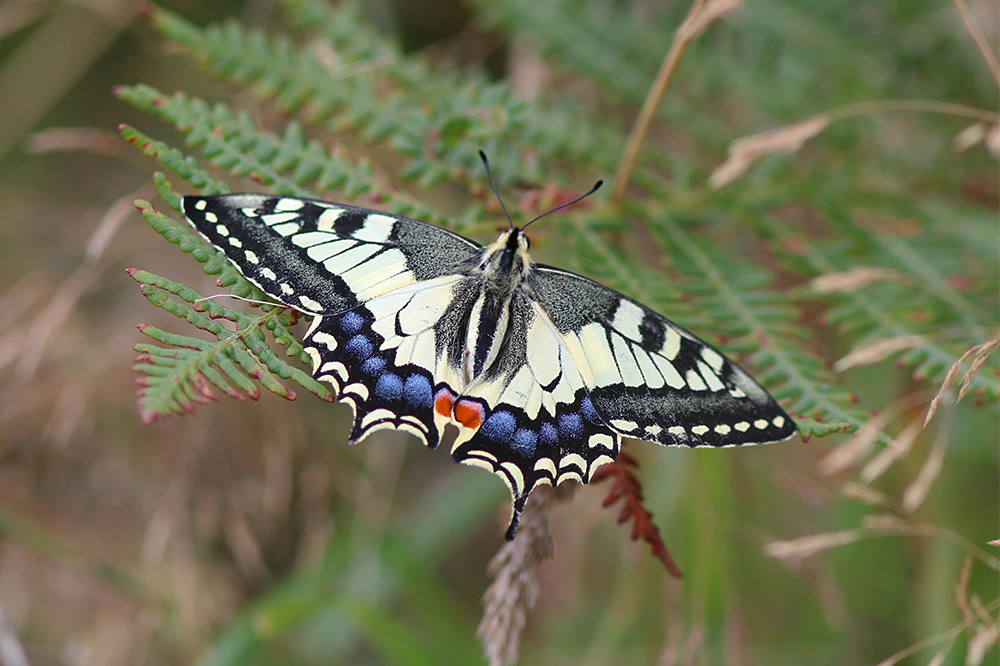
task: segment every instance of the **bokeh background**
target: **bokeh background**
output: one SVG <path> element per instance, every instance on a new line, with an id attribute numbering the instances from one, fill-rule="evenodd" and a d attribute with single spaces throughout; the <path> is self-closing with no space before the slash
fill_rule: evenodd
<path id="1" fill-rule="evenodd" d="M 0 596 L 6 623 L 2 642 L 22 644 L 32 664 L 384 664 L 485 663 L 475 636 L 490 558 L 500 546 L 507 499 L 502 483 L 479 470 L 451 465 L 445 452 L 424 451 L 405 435 L 385 435 L 348 450 L 349 410 L 303 396 L 293 404 L 269 395 L 254 404 L 225 399 L 184 418 L 144 426 L 137 417 L 133 365 L 140 322 L 178 331 L 181 324 L 148 304 L 124 270 L 135 265 L 215 294 L 214 278 L 144 225 L 131 202 L 140 197 L 160 205 L 150 174 L 159 167 L 117 135 L 122 122 L 181 146 L 173 130 L 113 96 L 114 85 L 142 83 L 255 110 L 254 96 L 223 84 L 168 47 L 130 0 L 5 0 L 0 6 Z M 550 514 L 555 556 L 540 568 L 540 603 L 528 614 L 521 659 L 523 664 L 858 664 L 997 663 L 998 565 L 1000 482 L 996 400 L 980 393 L 941 411 L 934 433 L 909 438 L 910 450 L 876 481 L 849 462 L 850 434 L 723 452 L 633 446 L 646 499 L 685 578 L 677 581 L 601 507 L 606 488 L 583 487 Z M 669 98 L 685 101 L 654 125 L 653 152 L 668 148 L 690 171 L 663 177 L 703 183 L 732 140 L 854 101 L 916 96 L 996 112 L 997 84 L 961 13 L 968 12 L 996 54 L 998 10 L 992 2 L 911 1 L 860 3 L 751 1 L 713 28 L 685 59 Z M 849 197 L 844 208 L 860 211 L 879 197 L 925 200 L 939 218 L 967 225 L 969 241 L 997 250 L 998 180 L 996 153 L 974 137 L 959 151 L 954 138 L 970 123 L 942 114 L 916 114 L 885 120 L 858 119 L 819 135 L 802 153 L 769 161 L 748 187 L 758 205 L 789 172 L 812 175 L 818 197 Z M 569 66 L 546 59 L 562 37 L 504 19 L 503 2 L 398 1 L 366 4 L 365 15 L 378 31 L 429 63 L 481 68 L 523 95 L 605 100 Z M 889 360 L 841 373 L 863 410 L 889 415 L 878 426 L 905 440 L 939 386 L 921 382 Z M 280 8 L 265 0 L 202 2 L 177 0 L 162 5 L 198 26 L 233 17 L 246 26 L 280 30 Z M 824 326 L 821 303 L 802 306 L 828 364 L 848 354 L 851 342 Z M 964 264 L 959 255 L 948 283 L 956 290 L 996 286 L 997 263 Z M 658 42 L 635 47 L 651 56 L 620 76 L 651 82 L 673 36 L 663 31 Z M 610 11 L 649 12 L 675 26 L 688 8 L 637 1 L 605 3 Z M 797 224 L 818 224 L 806 190 L 772 205 Z M 444 210 L 460 209 L 470 199 L 461 185 L 434 189 L 427 200 Z M 616 92 L 608 122 L 626 133 L 639 105 Z M 581 2 L 539 3 L 534 10 L 572 22 Z M 995 327 L 998 314 L 996 299 L 975 302 L 973 315 Z M 361 149 L 390 174 L 400 163 L 378 145 Z M 923 493 L 915 511 L 901 511 L 908 493 Z M 904 234 L 912 219 L 879 219 Z M 997 380 L 995 357 L 979 371 Z M 553 240 L 545 259 L 563 264 Z M 849 461 L 831 473 L 831 453 Z"/>

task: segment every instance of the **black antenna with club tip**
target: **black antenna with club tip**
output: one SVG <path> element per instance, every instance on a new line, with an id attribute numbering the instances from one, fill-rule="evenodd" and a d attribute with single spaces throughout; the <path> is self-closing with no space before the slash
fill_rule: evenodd
<path id="1" fill-rule="evenodd" d="M 536 221 L 550 214 L 574 204 L 596 192 L 603 184 L 603 180 L 598 180 L 592 188 L 585 193 L 570 201 L 548 211 L 538 216 L 527 223 L 521 228 L 522 231 Z M 485 151 L 479 150 L 479 154 L 484 164 L 490 186 L 499 202 L 509 222 L 511 229 L 515 228 L 512 219 L 493 181 L 489 164 Z"/>
<path id="2" fill-rule="evenodd" d="M 576 203 L 597 191 L 603 184 L 603 180 L 598 180 L 590 190 L 574 199 L 573 200 L 558 206 L 538 216 L 527 223 L 521 228 L 522 231 L 536 221 L 552 213 L 572 205 Z"/>
<path id="3" fill-rule="evenodd" d="M 510 228 L 513 229 L 514 227 L 512 219 L 508 212 L 504 203 L 493 181 L 489 164 L 486 154 L 483 150 L 479 150 L 479 154 L 484 164 L 489 183 L 505 214 L 509 222 Z"/>

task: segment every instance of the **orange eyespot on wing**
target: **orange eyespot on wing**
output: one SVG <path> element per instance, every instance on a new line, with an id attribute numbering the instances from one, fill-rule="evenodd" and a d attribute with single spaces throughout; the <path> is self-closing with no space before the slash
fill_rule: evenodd
<path id="1" fill-rule="evenodd" d="M 454 418 L 463 426 L 472 430 L 477 430 L 483 422 L 485 417 L 484 408 L 478 401 L 466 400 L 458 400 L 454 407 Z"/>
<path id="2" fill-rule="evenodd" d="M 435 397 L 434 404 L 435 411 L 440 415 L 446 418 L 451 418 L 456 397 L 447 387 L 439 390 Z"/>

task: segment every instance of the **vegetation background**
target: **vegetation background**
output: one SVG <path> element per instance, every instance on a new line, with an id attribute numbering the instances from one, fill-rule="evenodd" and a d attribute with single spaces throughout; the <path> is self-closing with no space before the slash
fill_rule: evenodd
<path id="1" fill-rule="evenodd" d="M 533 230 L 539 259 L 585 272 L 647 303 L 739 357 L 797 416 L 809 440 L 720 452 L 631 445 L 648 507 L 685 578 L 673 579 L 602 503 L 608 487 L 586 486 L 548 513 L 555 555 L 525 577 L 540 593 L 533 609 L 516 597 L 509 611 L 526 619 L 521 664 L 979 664 L 997 660 L 1000 514 L 996 341 L 998 317 L 998 11 L 995 3 L 935 0 L 707 3 L 717 20 L 688 26 L 690 41 L 629 173 L 626 141 L 690 7 L 685 3 L 513 0 L 381 2 L 332 9 L 317 1 L 170 2 L 138 12 L 131 0 L 8 0 L 0 5 L 0 511 L 0 662 L 36 664 L 485 664 L 476 634 L 491 557 L 501 545 L 506 492 L 498 480 L 392 434 L 346 449 L 350 410 L 313 399 L 292 378 L 263 383 L 274 392 L 299 389 L 295 404 L 266 394 L 254 404 L 225 399 L 188 417 L 144 425 L 136 408 L 134 362 L 140 322 L 187 337 L 198 332 L 168 312 L 195 315 L 170 296 L 151 306 L 124 269 L 138 267 L 169 278 L 158 285 L 218 294 L 215 279 L 140 221 L 133 200 L 152 201 L 146 220 L 217 271 L 223 268 L 170 224 L 177 191 L 244 189 L 305 193 L 413 214 L 488 241 L 501 223 L 475 155 L 486 149 L 516 218 L 524 219 L 605 176 L 620 187 Z M 153 386 L 142 408 L 149 419 L 169 408 L 170 392 Z M 256 327 L 259 310 L 240 320 L 235 303 L 219 303 L 221 318 Z M 735 146 L 728 167 L 747 162 L 749 171 L 717 170 L 734 139 L 774 129 Z M 483 639 L 496 664 L 506 648 L 489 632 Z M 940 407 L 925 429 L 924 418 L 936 394 Z M 273 368 L 303 367 L 274 357 Z"/>

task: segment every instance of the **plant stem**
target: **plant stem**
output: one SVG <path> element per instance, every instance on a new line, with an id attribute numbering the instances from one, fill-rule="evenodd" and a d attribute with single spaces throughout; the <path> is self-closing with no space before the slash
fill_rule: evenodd
<path id="1" fill-rule="evenodd" d="M 708 0 L 696 0 L 677 31 L 672 45 L 645 100 L 629 137 L 622 160 L 615 176 L 612 192 L 612 200 L 619 204 L 623 201 L 626 188 L 635 168 L 642 148 L 656 112 L 670 84 L 689 43 L 701 32 L 689 29 L 695 23 Z"/>
<path id="2" fill-rule="evenodd" d="M 979 27 L 969 9 L 965 0 L 953 0 L 954 3 L 971 35 L 976 43 L 990 71 L 998 85 L 1000 85 L 1000 64 L 989 43 Z"/>

